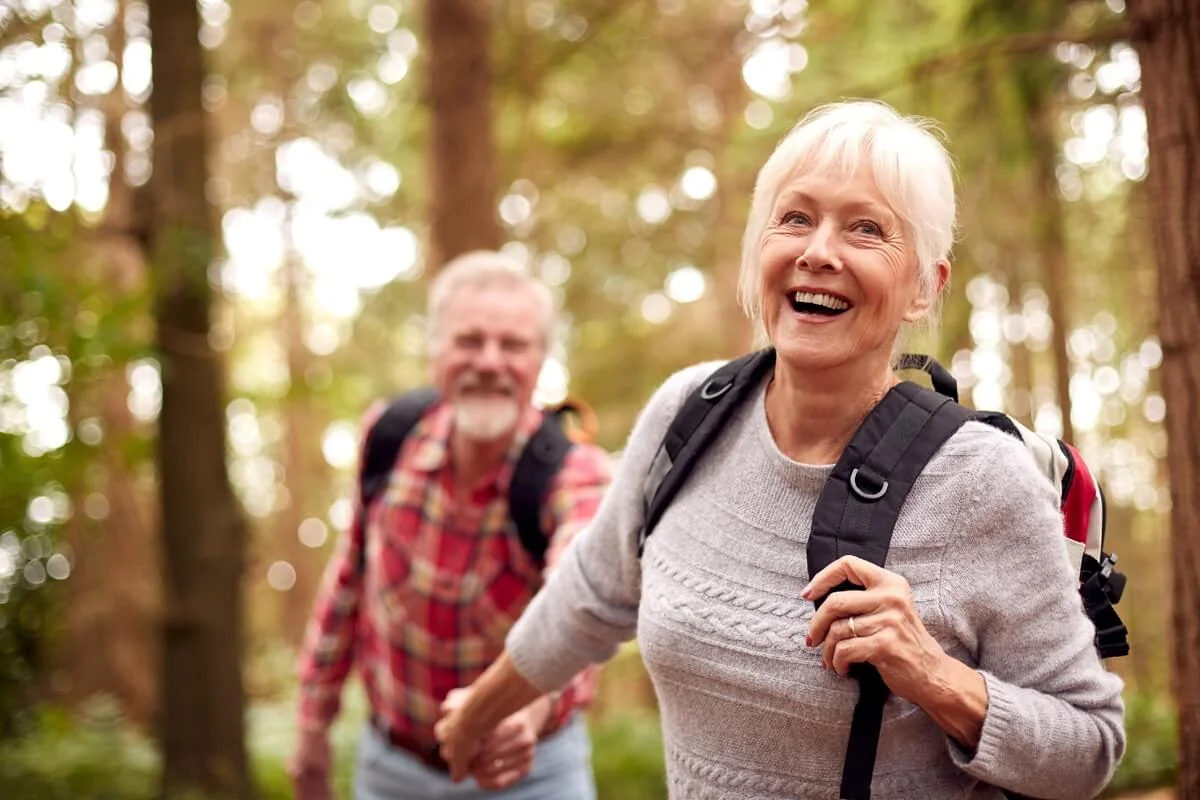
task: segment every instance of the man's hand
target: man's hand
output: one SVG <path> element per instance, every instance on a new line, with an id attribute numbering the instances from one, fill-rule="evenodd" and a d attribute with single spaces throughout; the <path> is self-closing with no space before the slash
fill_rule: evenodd
<path id="1" fill-rule="evenodd" d="M 331 755 L 327 731 L 301 731 L 297 745 L 288 769 L 294 787 L 296 800 L 333 800 L 330 778 Z"/>

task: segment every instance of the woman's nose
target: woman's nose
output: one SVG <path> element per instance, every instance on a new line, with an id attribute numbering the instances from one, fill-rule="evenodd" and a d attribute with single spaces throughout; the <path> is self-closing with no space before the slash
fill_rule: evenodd
<path id="1" fill-rule="evenodd" d="M 830 269 L 840 269 L 840 263 L 836 256 L 836 251 L 833 245 L 831 233 L 822 226 L 815 231 L 809 238 L 802 252 L 796 259 L 796 267 L 811 271 Z"/>

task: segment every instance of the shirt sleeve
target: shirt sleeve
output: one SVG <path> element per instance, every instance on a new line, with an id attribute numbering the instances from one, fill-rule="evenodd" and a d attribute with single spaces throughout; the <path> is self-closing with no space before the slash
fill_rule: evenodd
<path id="1" fill-rule="evenodd" d="M 1095 796 L 1108 782 L 1126 747 L 1121 679 L 1105 669 L 1093 645 L 1094 627 L 1084 611 L 1078 591 L 1078 577 L 1068 557 L 1056 493 L 1019 441 L 1004 438 L 981 466 L 963 529 L 944 575 L 947 600 L 946 614 L 958 637 L 976 657 L 976 665 L 987 684 L 988 706 L 978 747 L 971 755 L 948 739 L 951 757 L 961 769 L 985 782 L 1031 796 L 1069 799 Z"/>
<path id="2" fill-rule="evenodd" d="M 354 493 L 352 523 L 341 538 L 325 570 L 301 648 L 298 665 L 299 696 L 298 723 L 302 730 L 323 730 L 328 728 L 340 709 L 342 687 L 353 664 L 363 578 L 361 569 L 365 516 L 359 500 L 359 487 L 356 479 Z M 363 432 L 356 475 L 360 474 L 367 432 L 387 407 L 379 401 L 364 416 L 361 428 Z"/>
<path id="3" fill-rule="evenodd" d="M 545 521 L 554 531 L 547 552 L 547 571 L 551 571 L 558 563 L 563 553 L 574 537 L 591 522 L 611 481 L 612 473 L 610 457 L 598 446 L 579 443 L 572 447 L 544 505 Z M 550 716 L 541 734 L 548 735 L 558 730 L 570 720 L 576 711 L 588 707 L 595 698 L 599 676 L 599 668 L 587 667 L 577 674 L 561 692 L 556 693 Z"/>
<path id="4" fill-rule="evenodd" d="M 718 365 L 705 363 L 674 374 L 655 394 L 639 416 L 622 455 L 611 487 L 604 495 L 593 519 L 565 545 L 543 589 L 538 593 L 507 636 L 507 648 L 515 666 L 525 679 L 544 692 L 557 691 L 588 665 L 603 663 L 613 656 L 618 646 L 635 634 L 641 590 L 641 568 L 636 548 L 643 515 L 643 482 L 668 427 L 686 397 Z"/>

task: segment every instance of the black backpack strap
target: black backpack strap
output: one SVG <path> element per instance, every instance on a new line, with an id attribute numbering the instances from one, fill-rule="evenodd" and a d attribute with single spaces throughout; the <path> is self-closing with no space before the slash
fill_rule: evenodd
<path id="1" fill-rule="evenodd" d="M 942 365 L 930 356 L 910 353 L 905 353 L 900 356 L 896 364 L 897 371 L 916 370 L 926 372 L 930 377 L 934 391 L 957 402 L 959 401 L 958 385 L 953 375 Z"/>
<path id="2" fill-rule="evenodd" d="M 1122 657 L 1129 654 L 1128 630 L 1114 607 L 1120 600 L 1126 584 L 1126 576 L 1115 570 L 1117 556 L 1103 552 L 1100 561 L 1085 553 L 1082 560 L 1080 593 L 1085 611 L 1096 627 L 1094 644 L 1102 658 Z"/>
<path id="3" fill-rule="evenodd" d="M 359 478 L 360 508 L 360 524 L 364 525 L 369 506 L 383 493 L 404 441 L 425 413 L 438 399 L 438 393 L 432 389 L 418 389 L 400 396 L 393 400 L 367 432 Z M 366 549 L 364 540 L 359 547 L 358 572 L 362 572 L 365 565 Z M 362 537 L 366 531 L 358 531 Z"/>
<path id="4" fill-rule="evenodd" d="M 688 396 L 668 428 L 643 485 L 644 523 L 639 535 L 638 554 L 640 559 L 646 542 L 663 513 L 687 478 L 695 464 L 724 425 L 735 408 L 743 401 L 775 363 L 775 350 L 767 349 L 746 355 L 725 364 L 714 372 L 701 387 Z"/>
<path id="5" fill-rule="evenodd" d="M 547 413 L 537 430 L 527 443 L 514 469 L 508 492 L 509 512 L 521 543 L 538 564 L 544 563 L 549 538 L 541 525 L 541 510 L 550 485 L 561 469 L 573 444 L 567 436 L 556 413 Z"/>
<path id="6" fill-rule="evenodd" d="M 807 555 L 810 577 L 844 555 L 853 555 L 884 567 L 893 531 L 904 502 L 915 481 L 933 455 L 971 416 L 970 412 L 945 396 L 906 382 L 892 388 L 859 426 L 822 490 L 814 514 Z M 874 667 L 858 663 L 850 672 L 860 683 L 860 695 L 854 711 L 843 769 L 840 797 L 849 800 L 868 800 L 888 688 Z M 832 591 L 859 590 L 863 588 L 847 581 Z M 816 600 L 818 608 L 825 598 Z"/>

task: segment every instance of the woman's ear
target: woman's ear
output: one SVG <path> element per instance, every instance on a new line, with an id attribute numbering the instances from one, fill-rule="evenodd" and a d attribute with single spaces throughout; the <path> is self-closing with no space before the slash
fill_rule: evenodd
<path id="1" fill-rule="evenodd" d="M 935 304 L 936 299 L 941 296 L 949 280 L 951 269 L 949 262 L 944 259 L 940 259 L 934 265 L 932 285 L 928 291 L 922 291 L 914 300 L 904 318 L 906 322 L 914 323 L 927 316 Z"/>

